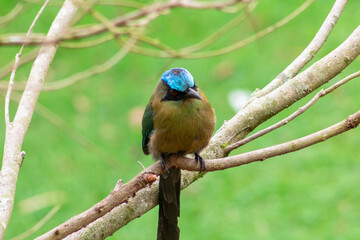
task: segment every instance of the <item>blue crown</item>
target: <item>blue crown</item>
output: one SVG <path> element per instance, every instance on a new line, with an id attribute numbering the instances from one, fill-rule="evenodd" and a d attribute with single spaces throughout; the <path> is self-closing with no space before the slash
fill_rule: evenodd
<path id="1" fill-rule="evenodd" d="M 183 92 L 190 87 L 192 87 L 195 85 L 193 77 L 188 70 L 187 70 L 183 68 L 172 68 L 164 73 L 161 78 L 161 80 L 165 83 L 172 89 Z"/>

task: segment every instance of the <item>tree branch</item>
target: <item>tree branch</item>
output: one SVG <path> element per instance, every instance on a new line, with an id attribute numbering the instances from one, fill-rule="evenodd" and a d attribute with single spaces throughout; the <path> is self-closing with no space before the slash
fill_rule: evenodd
<path id="1" fill-rule="evenodd" d="M 226 47 L 220 49 L 203 52 L 194 52 L 202 49 L 213 42 L 218 37 L 217 32 L 197 44 L 183 48 L 179 50 L 170 49 L 155 41 L 151 44 L 163 51 L 161 51 L 139 46 L 134 46 L 131 51 L 134 53 L 139 54 L 155 57 L 162 58 L 171 58 L 194 59 L 205 58 L 212 57 L 228 53 L 239 49 L 269 34 L 279 28 L 283 26 L 292 20 L 306 9 L 314 0 L 308 0 L 298 8 L 288 15 L 279 21 L 267 27 L 245 39 L 239 41 L 233 44 Z M 234 24 L 230 21 L 229 26 L 224 27 L 225 32 Z M 220 33 L 224 30 L 220 29 Z M 143 42 L 149 43 L 149 41 L 145 41 Z M 238 21 L 234 21 L 235 24 Z"/>
<path id="2" fill-rule="evenodd" d="M 315 144 L 324 141 L 337 135 L 357 127 L 360 122 L 360 110 L 349 116 L 344 120 L 325 129 L 301 138 L 292 141 L 257 150 L 229 157 L 210 160 L 206 162 L 206 172 L 222 170 L 247 164 L 257 161 L 262 161 L 266 159 L 296 151 Z M 196 164 L 194 160 L 189 158 L 180 158 L 172 157 L 170 166 L 175 166 L 188 171 L 200 171 L 200 166 Z"/>
<path id="3" fill-rule="evenodd" d="M 330 12 L 323 23 L 319 30 L 311 42 L 297 58 L 281 73 L 272 81 L 265 87 L 261 90 L 254 93 L 254 97 L 259 97 L 263 96 L 267 94 L 281 85 L 288 80 L 292 78 L 310 61 L 311 61 L 316 54 L 325 42 L 340 17 L 343 10 L 348 0 L 336 0 Z"/>
<path id="4" fill-rule="evenodd" d="M 41 236 L 35 239 L 38 240 L 43 240 L 48 239 L 55 240 L 62 239 L 66 237 L 72 233 L 77 231 L 104 215 L 110 211 L 115 207 L 121 204 L 127 203 L 128 199 L 136 194 L 140 190 L 151 184 L 157 180 L 157 175 L 162 172 L 162 168 L 160 162 L 157 162 L 150 167 L 146 169 L 139 174 L 131 180 L 126 184 L 122 185 L 120 180 L 116 186 L 114 190 L 104 199 L 98 203 L 88 210 L 78 215 L 73 217 L 66 222 L 57 227 Z"/>
<path id="5" fill-rule="evenodd" d="M 213 142 L 214 148 L 212 156 L 216 156 L 219 151 L 222 154 L 226 155 L 226 147 L 233 143 L 242 139 L 256 127 L 265 121 L 278 113 L 284 109 L 290 106 L 298 100 L 306 96 L 322 85 L 326 83 L 338 74 L 350 64 L 353 60 L 357 58 L 360 53 L 360 25 L 353 32 L 342 44 L 326 56 L 316 62 L 303 72 L 294 78 L 285 83 L 265 96 L 252 100 L 239 112 L 230 120 L 223 125 L 221 128 L 234 134 L 221 134 L 217 140 Z"/>
<path id="6" fill-rule="evenodd" d="M 240 24 L 242 22 L 248 17 L 247 14 L 239 14 L 239 15 L 229 22 L 205 38 L 200 42 L 190 46 L 180 49 L 179 52 L 181 52 L 186 55 L 186 54 L 195 52 L 205 48 L 205 47 L 209 46 L 216 41 L 222 37 L 228 32 L 236 26 Z M 256 7 L 258 2 L 254 2 L 254 4 L 250 4 L 249 9 L 247 9 L 248 13 L 251 13 Z"/>
<path id="7" fill-rule="evenodd" d="M 334 84 L 325 90 L 321 90 L 306 104 L 290 115 L 284 119 L 271 126 L 256 133 L 248 137 L 230 145 L 226 148 L 226 152 L 230 153 L 232 151 L 237 148 L 250 142 L 286 124 L 302 114 L 314 104 L 322 97 L 333 91 L 344 84 L 355 78 L 360 76 L 360 71 L 357 72 L 350 75 L 338 82 Z"/>
<path id="8" fill-rule="evenodd" d="M 134 45 L 136 43 L 137 39 L 136 37 L 131 37 L 124 46 L 109 59 L 103 63 L 98 65 L 96 65 L 84 71 L 73 74 L 73 75 L 63 79 L 49 83 L 44 85 L 44 90 L 47 91 L 51 91 L 56 90 L 67 87 L 81 80 L 89 78 L 89 77 L 97 75 L 110 69 L 116 64 L 124 58 Z"/>
<path id="9" fill-rule="evenodd" d="M 91 141 L 86 137 L 78 131 L 72 128 L 66 120 L 41 104 L 37 103 L 36 107 L 35 112 L 65 133 L 71 138 L 79 144 L 82 148 L 98 158 L 99 160 L 103 161 L 111 167 L 115 169 L 121 169 L 121 164 L 117 161 L 115 161 L 111 155 L 103 149 L 96 144 Z M 11 95 L 11 100 L 15 102 L 19 102 L 21 96 L 18 92 Z"/>
<path id="10" fill-rule="evenodd" d="M 169 9 L 183 7 L 181 8 L 200 9 L 219 9 L 234 5 L 235 4 L 241 2 L 247 2 L 250 0 L 228 0 L 230 1 L 208 2 L 204 3 L 195 1 L 174 1 L 155 3 L 151 5 L 116 18 L 111 21 L 112 25 L 117 27 L 125 25 L 134 20 L 154 14 L 160 13 L 164 11 Z M 108 30 L 107 27 L 101 24 L 97 24 L 89 27 L 81 27 L 70 30 L 62 36 L 59 36 L 58 38 L 50 40 L 41 35 L 25 37 L 21 35 L 17 35 L 11 34 L 7 36 L 0 36 L 0 45 L 19 45 L 24 44 L 28 45 L 47 44 L 54 44 L 59 42 L 63 40 L 78 39 L 92 36 L 100 34 Z"/>
<path id="11" fill-rule="evenodd" d="M 102 1 L 98 1 L 97 5 L 102 5 L 119 6 L 135 8 L 140 8 L 144 6 L 142 3 L 134 2 L 136 1 L 120 0 L 100 0 Z M 51 1 L 51 6 L 62 6 L 63 2 L 62 0 L 54 0 L 56 1 Z M 38 0 L 21 0 L 24 2 L 35 4 L 42 4 L 42 1 Z M 87 2 L 83 2 L 84 6 L 89 6 L 89 3 Z"/>
<path id="12" fill-rule="evenodd" d="M 7 93 L 5 99 L 5 123 L 7 128 L 9 128 L 10 122 L 9 112 L 10 98 L 13 87 L 15 83 L 14 80 L 15 78 L 15 74 L 19 65 L 21 56 L 23 51 L 25 47 L 23 44 L 18 54 L 16 54 L 14 63 L 11 74 L 8 88 Z M 31 34 L 34 27 L 38 19 L 47 5 L 49 1 L 50 0 L 46 0 L 45 2 L 38 12 L 29 28 L 28 32 L 27 32 L 26 36 L 28 36 Z"/>
<path id="13" fill-rule="evenodd" d="M 258 39 L 263 37 L 277 29 L 283 26 L 292 20 L 305 10 L 306 8 L 310 6 L 310 4 L 314 2 L 314 0 L 307 0 L 299 7 L 287 16 L 282 19 L 274 24 L 265 28 L 251 36 L 245 39 L 228 46 L 220 49 L 203 52 L 195 53 L 183 56 L 182 57 L 182 58 L 189 59 L 194 59 L 212 57 L 228 53 L 236 50 L 243 47 L 248 44 L 257 40 Z"/>
<path id="14" fill-rule="evenodd" d="M 220 158 L 226 156 L 225 147 L 243 137 L 260 124 L 316 89 L 334 77 L 350 64 L 360 53 L 360 27 L 358 27 L 348 38 L 345 42 L 322 59 L 315 63 L 300 75 L 284 84 L 269 94 L 250 103 L 231 119 L 221 127 L 211 140 L 209 146 L 203 151 L 202 156 L 208 159 Z M 147 186 L 146 182 L 142 181 L 138 184 L 136 179 L 144 179 L 144 174 L 150 173 L 156 175 L 162 172 L 161 165 L 157 162 L 126 184 L 120 188 L 129 188 L 129 193 L 127 197 L 121 196 L 117 196 L 117 204 L 111 205 L 118 207 L 112 209 L 106 208 L 107 214 L 95 221 L 97 215 L 94 211 L 96 205 L 89 210 L 73 218 L 40 237 L 37 239 L 52 239 L 57 231 L 61 235 L 65 229 L 68 233 L 75 232 L 67 238 L 69 239 L 77 239 L 81 238 L 102 239 L 110 235 L 123 226 L 132 220 L 148 211 L 157 204 L 157 193 L 158 189 L 155 182 L 150 189 L 134 192 L 135 186 L 142 186 L 138 190 Z M 247 159 L 259 160 L 288 152 L 294 147 L 298 149 L 309 146 L 311 142 L 316 143 L 328 138 L 323 134 L 329 134 L 329 136 L 333 136 L 357 126 L 360 120 L 360 112 L 357 112 L 346 120 L 329 128 L 306 137 L 289 142 L 288 145 L 278 145 L 271 149 L 268 148 L 243 154 L 239 158 L 231 157 L 221 160 L 219 166 L 211 160 L 207 161 L 207 169 L 211 170 L 224 169 L 227 161 L 240 165 Z M 182 178 L 182 188 L 186 187 L 203 175 L 196 172 L 183 171 Z M 185 161 L 174 160 L 178 165 L 187 169 L 198 170 L 199 166 L 195 166 L 194 160 L 189 159 Z M 72 224 L 89 225 L 79 231 L 66 229 L 74 226 Z M 193 164 L 189 167 L 181 164 Z M 87 222 L 78 222 L 85 218 Z M 93 221 L 87 221 L 89 217 Z M 129 198 L 135 194 L 136 193 L 135 197 Z M 249 154 L 253 157 L 249 159 Z M 90 214 L 86 218 L 85 214 Z M 265 154 L 269 151 L 269 155 Z M 136 203 L 140 205 L 134 205 Z"/>
<path id="15" fill-rule="evenodd" d="M 13 9 L 7 14 L 4 16 L 0 17 L 0 29 L 7 25 L 8 24 L 15 18 L 18 16 L 23 9 L 23 4 L 21 3 L 17 3 Z"/>
<path id="16" fill-rule="evenodd" d="M 35 49 L 29 52 L 24 54 L 20 60 L 18 66 L 20 66 L 31 61 L 35 59 L 38 53 L 39 49 L 40 48 L 35 48 Z M 0 70 L 0 79 L 11 73 L 14 65 L 12 61 L 7 64 L 1 69 Z M 7 89 L 7 86 L 8 82 L 0 82 L 0 89 Z M 15 87 L 14 89 L 16 90 L 17 88 Z M 21 88 L 24 89 L 24 86 Z"/>
<path id="17" fill-rule="evenodd" d="M 21 149 L 24 137 L 30 123 L 35 106 L 38 98 L 49 66 L 57 49 L 57 45 L 48 45 L 41 48 L 39 54 L 34 63 L 29 77 L 28 82 L 21 99 L 13 122 L 6 128 L 5 143 L 2 166 L 0 177 L 0 239 L 3 239 L 11 214 L 13 207 L 17 178 L 23 156 Z M 66 0 L 55 19 L 49 31 L 47 38 L 50 39 L 55 39 L 59 37 L 67 26 L 77 10 L 77 7 L 73 5 L 71 0 Z"/>
<path id="18" fill-rule="evenodd" d="M 52 218 L 58 211 L 61 207 L 61 205 L 55 205 L 42 219 L 29 229 L 19 235 L 15 237 L 10 239 L 11 240 L 21 240 L 26 239 L 32 234 L 36 232 Z"/>
<path id="19" fill-rule="evenodd" d="M 97 220 L 77 232 L 75 231 L 65 239 L 103 239 L 111 235 L 120 228 L 128 223 L 129 218 L 133 219 L 140 216 L 147 211 L 157 205 L 157 200 L 158 182 L 151 187 L 154 180 L 154 176 L 161 174 L 163 170 L 159 161 L 135 177 L 128 183 L 123 185 L 117 190 L 112 192 L 109 196 L 89 210 L 75 217 L 48 233 L 36 239 L 37 240 L 54 239 L 55 235 L 50 235 L 51 232 L 55 233 L 73 230 L 73 224 L 84 226 L 89 223 L 88 219 Z M 210 160 L 206 160 L 206 171 L 218 171 L 239 166 L 257 161 L 262 161 L 266 159 L 296 151 L 328 139 L 358 126 L 360 122 L 360 110 L 342 121 L 334 125 L 322 130 L 304 137 L 285 143 L 241 154 L 234 156 Z M 168 167 L 176 166 L 183 170 L 194 171 L 200 171 L 200 166 L 191 158 L 171 155 Z M 98 208 L 112 203 L 117 203 L 111 213 L 107 207 L 106 210 L 107 214 L 96 219 L 95 217 L 100 215 L 98 212 L 93 212 Z M 145 198 L 143 195 L 145 191 L 154 197 L 144 205 L 138 202 L 139 197 L 143 202 Z M 131 212 L 129 216 L 127 211 L 124 214 L 124 208 Z M 140 191 L 150 184 L 149 189 Z M 147 179 L 146 176 L 150 173 L 152 177 Z M 121 191 L 126 188 L 132 191 Z"/>

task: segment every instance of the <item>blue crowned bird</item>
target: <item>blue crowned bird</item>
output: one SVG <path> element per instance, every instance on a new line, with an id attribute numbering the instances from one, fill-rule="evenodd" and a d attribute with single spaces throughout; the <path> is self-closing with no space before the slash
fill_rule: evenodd
<path id="1" fill-rule="evenodd" d="M 206 147 L 213 133 L 215 124 L 215 117 L 213 109 L 203 92 L 195 84 L 193 77 L 188 70 L 181 68 L 172 68 L 163 74 L 155 89 L 145 110 L 142 121 L 142 144 L 143 152 L 147 155 L 151 153 L 155 160 L 160 160 L 165 170 L 160 176 L 159 189 L 159 216 L 157 240 L 178 240 L 180 231 L 177 225 L 180 212 L 180 182 L 181 172 L 179 168 L 173 167 L 168 169 L 166 166 L 167 158 L 173 154 L 179 155 L 194 154 L 196 162 L 200 164 L 201 171 L 205 170 L 205 163 L 202 157 L 199 155 L 200 151 Z"/>

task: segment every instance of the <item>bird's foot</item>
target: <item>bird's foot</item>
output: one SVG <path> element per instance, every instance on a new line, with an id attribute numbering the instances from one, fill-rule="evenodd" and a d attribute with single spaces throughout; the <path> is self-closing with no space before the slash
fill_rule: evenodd
<path id="1" fill-rule="evenodd" d="M 200 172 L 201 172 L 205 171 L 205 162 L 204 160 L 198 153 L 194 153 L 195 157 L 196 164 L 200 163 Z"/>

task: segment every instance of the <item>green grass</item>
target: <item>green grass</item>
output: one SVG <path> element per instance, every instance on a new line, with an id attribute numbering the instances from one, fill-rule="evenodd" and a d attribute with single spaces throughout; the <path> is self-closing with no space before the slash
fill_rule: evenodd
<path id="1" fill-rule="evenodd" d="M 49 230 L 76 214 L 85 210 L 106 196 L 120 178 L 126 182 L 143 169 L 136 161 L 140 161 L 146 166 L 152 164 L 152 158 L 141 154 L 141 128 L 130 123 L 129 117 L 132 110 L 146 105 L 159 76 L 159 71 L 168 60 L 129 54 L 126 58 L 109 71 L 82 81 L 70 87 L 52 92 L 42 92 L 38 102 L 66 121 L 67 127 L 89 140 L 93 144 L 86 148 L 68 134 L 37 113 L 34 116 L 23 145 L 26 157 L 18 179 L 14 211 L 6 236 L 6 240 L 16 236 L 35 224 L 50 211 L 50 207 L 28 213 L 23 212 L 19 206 L 22 201 L 36 195 L 54 191 L 61 191 L 66 195 L 66 200 L 59 212 L 36 233 L 31 235 L 31 239 Z M 180 226 L 182 239 L 357 239 L 360 234 L 360 194 L 356 187 L 360 180 L 359 149 L 359 130 L 355 129 L 330 140 L 297 152 L 237 168 L 208 174 L 182 192 Z M 327 0 L 317 0 L 302 14 L 284 27 L 240 50 L 218 57 L 194 60 L 175 60 L 170 67 L 180 66 L 189 69 L 198 84 L 206 93 L 216 112 L 217 129 L 235 114 L 226 101 L 227 95 L 233 88 L 241 88 L 253 91 L 257 88 L 262 88 L 287 66 L 309 43 L 332 7 Z M 321 100 L 300 118 L 278 130 L 237 150 L 234 154 L 263 147 L 297 138 L 329 126 L 345 118 L 358 109 L 360 81 L 354 81 Z M 176 48 L 195 43 L 234 17 L 217 11 L 176 9 L 170 14 L 161 16 L 150 25 L 149 34 Z M 46 82 L 55 81 L 105 61 L 119 49 L 115 42 L 111 42 L 86 50 L 59 49 L 51 66 Z M 345 40 L 358 25 L 360 13 L 360 1 L 350 1 L 333 32 L 314 60 L 320 59 Z M 279 20 L 303 2 L 299 0 L 276 2 L 267 0 L 260 2 L 252 17 L 260 30 Z M 109 239 L 155 239 L 157 226 L 157 208 L 126 226 Z M 2 29 L 0 33 L 25 32 L 40 6 L 34 6 L 15 22 Z M 247 21 L 221 40 L 221 44 L 227 44 L 250 35 L 253 29 Z M 57 7 L 48 7 L 37 24 L 35 32 L 45 32 L 57 11 Z M 259 129 L 271 125 L 294 111 L 312 97 L 308 96 L 262 125 Z M 12 60 L 19 47 L 0 47 L 0 67 Z M 331 82 L 338 80 L 359 69 L 359 59 Z M 6 13 L 16 4 L 8 0 L 1 3 L 0 16 Z M 18 71 L 17 81 L 26 79 L 31 64 Z M 4 119 L 0 117 L 0 145 L 4 142 Z M 111 9 L 110 15 L 115 16 L 125 11 Z M 11 103 L 12 116 L 15 111 L 16 103 Z M 110 7 L 101 7 L 99 11 L 108 11 Z M 82 22 L 95 22 L 88 17 Z M 4 102 L 2 98 L 0 107 L 3 111 Z"/>

